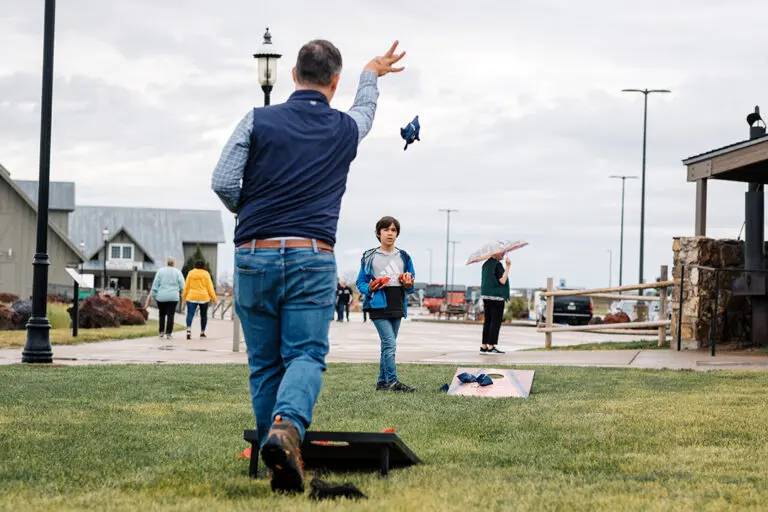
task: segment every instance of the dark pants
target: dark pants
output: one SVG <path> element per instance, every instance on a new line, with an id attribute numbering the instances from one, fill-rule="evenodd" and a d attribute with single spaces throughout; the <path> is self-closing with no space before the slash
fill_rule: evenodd
<path id="1" fill-rule="evenodd" d="M 486 345 L 495 345 L 498 343 L 499 333 L 503 319 L 505 302 L 502 300 L 489 300 L 483 299 L 484 311 L 484 318 L 482 343 Z"/>
<path id="2" fill-rule="evenodd" d="M 346 318 L 349 322 L 350 303 L 337 302 L 337 319 L 340 323 L 344 320 L 344 314 L 346 310 Z"/>
<path id="3" fill-rule="evenodd" d="M 207 319 L 208 303 L 201 304 L 195 303 L 187 303 L 187 315 L 186 322 L 187 330 L 190 330 L 193 322 L 194 317 L 196 313 L 198 306 L 200 310 L 201 326 L 201 332 L 205 332 L 207 325 Z"/>
<path id="4" fill-rule="evenodd" d="M 178 302 L 174 301 L 175 302 L 158 302 L 159 316 L 159 333 L 162 334 L 164 333 L 169 335 L 172 334 L 174 325 L 174 318 Z"/>

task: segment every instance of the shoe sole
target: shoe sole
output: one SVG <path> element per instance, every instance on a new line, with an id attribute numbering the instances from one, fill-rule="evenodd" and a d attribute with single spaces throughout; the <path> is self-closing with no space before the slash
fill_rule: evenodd
<path id="1" fill-rule="evenodd" d="M 304 491 L 303 479 L 299 470 L 295 465 L 293 459 L 289 457 L 288 452 L 277 439 L 268 439 L 261 451 L 262 460 L 270 470 L 272 474 L 271 486 L 273 491 L 277 491 L 299 493 Z"/>

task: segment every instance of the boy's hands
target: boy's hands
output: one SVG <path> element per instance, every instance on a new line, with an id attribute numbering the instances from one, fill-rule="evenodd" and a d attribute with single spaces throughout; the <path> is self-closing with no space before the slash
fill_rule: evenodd
<path id="1" fill-rule="evenodd" d="M 413 286 L 414 282 L 413 275 L 409 272 L 404 274 L 403 274 L 401 279 L 400 281 L 404 288 L 410 289 Z"/>

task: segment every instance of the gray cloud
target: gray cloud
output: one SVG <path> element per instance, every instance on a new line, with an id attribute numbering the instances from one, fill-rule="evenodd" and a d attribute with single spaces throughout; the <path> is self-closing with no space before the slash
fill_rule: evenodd
<path id="1" fill-rule="evenodd" d="M 221 208 L 207 185 L 223 144 L 243 114 L 262 99 L 251 54 L 258 48 L 266 24 L 283 54 L 272 102 L 284 101 L 292 91 L 290 70 L 300 44 L 317 37 L 331 38 L 344 53 L 345 70 L 335 107 L 349 108 L 363 64 L 397 37 L 408 52 L 405 74 L 383 78 L 375 128 L 353 165 L 339 229 L 339 262 L 341 269 L 354 269 L 362 249 L 374 244 L 373 227 L 380 215 L 394 214 L 404 223 L 401 245 L 414 254 L 419 275 L 429 277 L 429 248 L 433 249 L 432 278 L 442 281 L 445 270 L 445 217 L 438 208 L 459 208 L 451 226 L 459 263 L 475 248 L 496 236 L 530 240 L 531 245 L 514 254 L 513 284 L 541 286 L 547 276 L 567 278 L 572 285 L 604 285 L 608 278 L 608 249 L 613 249 L 613 281 L 617 282 L 620 185 L 609 174 L 640 174 L 643 97 L 619 93 L 621 88 L 671 88 L 674 94 L 649 98 L 646 241 L 646 277 L 653 278 L 662 264 L 671 264 L 671 237 L 693 232 L 694 185 L 686 183 L 682 158 L 747 137 L 746 113 L 766 99 L 765 38 L 755 0 L 729 5 L 713 1 L 652 1 L 628 5 L 600 1 L 442 2 L 357 3 L 332 0 L 320 11 L 306 2 L 262 3 L 235 1 L 225 4 L 191 0 L 182 7 L 172 0 L 113 1 L 77 0 L 58 4 L 53 163 L 53 179 L 77 180 L 79 203 Z M 18 2 L 4 11 L 0 47 L 14 49 L 0 64 L 0 160 L 16 177 L 34 179 L 37 173 L 42 22 L 42 3 Z M 716 236 L 737 236 L 743 220 L 743 185 L 712 183 L 709 225 Z M 637 279 L 640 196 L 640 182 L 628 182 L 626 207 L 625 282 Z M 422 141 L 404 152 L 398 129 L 418 113 L 423 123 Z M 478 283 L 478 268 L 457 266 L 456 282 Z M 231 267 L 231 247 L 221 248 L 222 268 Z M 233 228 L 230 214 L 223 213 L 228 234 Z"/>

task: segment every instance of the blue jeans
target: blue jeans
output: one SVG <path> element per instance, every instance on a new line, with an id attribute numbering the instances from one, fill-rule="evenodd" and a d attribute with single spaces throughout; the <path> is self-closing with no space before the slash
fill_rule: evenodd
<path id="1" fill-rule="evenodd" d="M 187 302 L 187 307 L 186 326 L 188 330 L 191 329 L 193 321 L 196 311 L 199 305 L 200 310 L 201 324 L 201 332 L 205 332 L 207 325 L 207 317 L 208 303 L 202 304 Z"/>
<path id="2" fill-rule="evenodd" d="M 395 358 L 396 344 L 396 340 L 402 319 L 374 319 L 373 322 L 379 334 L 381 345 L 380 372 L 378 382 L 383 382 L 389 385 L 398 380 L 396 370 Z"/>
<path id="3" fill-rule="evenodd" d="M 347 322 L 349 319 L 350 306 L 348 302 L 346 304 L 339 302 L 337 305 L 337 322 L 343 322 L 344 318 L 344 314 L 346 311 L 346 316 Z"/>
<path id="4" fill-rule="evenodd" d="M 279 415 L 297 428 L 302 439 L 312 420 L 313 409 L 322 385 L 322 374 L 327 368 L 325 361 L 329 348 L 329 330 L 333 317 L 336 294 L 337 268 L 334 255 L 310 249 L 296 248 L 292 249 L 237 249 L 235 257 L 235 307 L 240 319 L 247 347 L 252 403 L 260 445 L 264 443 L 274 418 Z"/>

